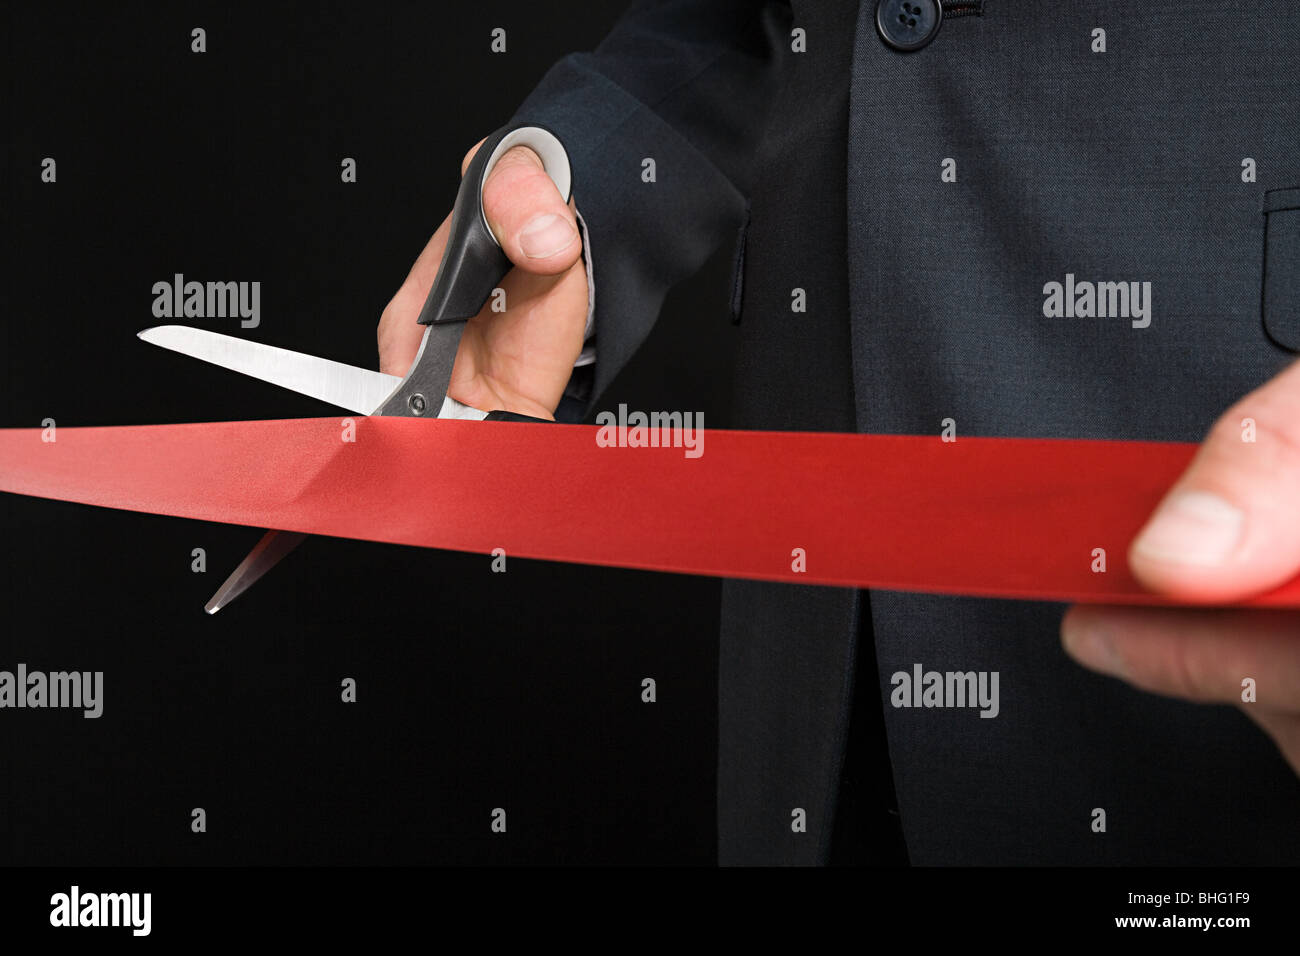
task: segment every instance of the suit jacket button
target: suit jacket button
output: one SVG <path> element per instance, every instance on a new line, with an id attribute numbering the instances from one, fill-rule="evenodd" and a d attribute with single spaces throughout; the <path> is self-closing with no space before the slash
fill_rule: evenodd
<path id="1" fill-rule="evenodd" d="M 879 0 L 876 10 L 876 22 L 878 31 L 885 43 L 897 50 L 908 52 L 920 49 L 930 43 L 939 30 L 942 19 L 942 11 L 939 0 Z"/>

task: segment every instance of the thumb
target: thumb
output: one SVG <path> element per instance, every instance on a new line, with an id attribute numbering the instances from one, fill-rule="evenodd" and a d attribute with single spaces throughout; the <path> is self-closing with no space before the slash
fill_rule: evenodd
<path id="1" fill-rule="evenodd" d="M 1133 543 L 1129 556 L 1131 570 L 1145 586 L 1179 599 L 1194 602 L 1230 602 L 1272 589 L 1300 572 L 1300 362 L 1239 402 L 1216 423 L 1197 455 Z"/>
<path id="2" fill-rule="evenodd" d="M 486 219 L 498 241 L 514 265 L 528 272 L 543 275 L 557 275 L 572 267 L 582 252 L 574 211 L 566 204 L 536 153 L 526 147 L 518 146 L 507 150 L 497 161 L 484 183 L 483 202 Z"/>

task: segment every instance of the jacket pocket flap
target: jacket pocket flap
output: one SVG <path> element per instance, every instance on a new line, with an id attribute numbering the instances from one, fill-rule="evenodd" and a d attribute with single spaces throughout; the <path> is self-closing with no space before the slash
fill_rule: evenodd
<path id="1" fill-rule="evenodd" d="M 1269 190 L 1264 194 L 1265 236 L 1264 269 L 1262 304 L 1264 326 L 1270 337 L 1278 344 L 1292 351 L 1300 351 L 1300 187 Z"/>

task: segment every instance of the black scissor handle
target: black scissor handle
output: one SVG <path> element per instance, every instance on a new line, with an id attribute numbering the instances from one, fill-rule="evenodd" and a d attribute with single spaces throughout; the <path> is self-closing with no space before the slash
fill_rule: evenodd
<path id="1" fill-rule="evenodd" d="M 514 146 L 527 146 L 538 155 L 564 201 L 569 202 L 573 175 L 567 153 L 555 134 L 541 126 L 504 127 L 487 138 L 480 147 L 465 172 L 453 207 L 451 230 L 435 280 L 418 319 L 419 324 L 428 325 L 465 321 L 477 314 L 512 265 L 488 224 L 483 204 L 483 189 L 489 174 L 502 155 Z"/>

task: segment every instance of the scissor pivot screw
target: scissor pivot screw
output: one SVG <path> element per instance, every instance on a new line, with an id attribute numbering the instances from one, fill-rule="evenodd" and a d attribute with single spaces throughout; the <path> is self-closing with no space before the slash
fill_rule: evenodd
<path id="1" fill-rule="evenodd" d="M 426 410 L 426 400 L 422 394 L 416 393 L 408 397 L 408 406 L 415 415 L 423 415 Z"/>

